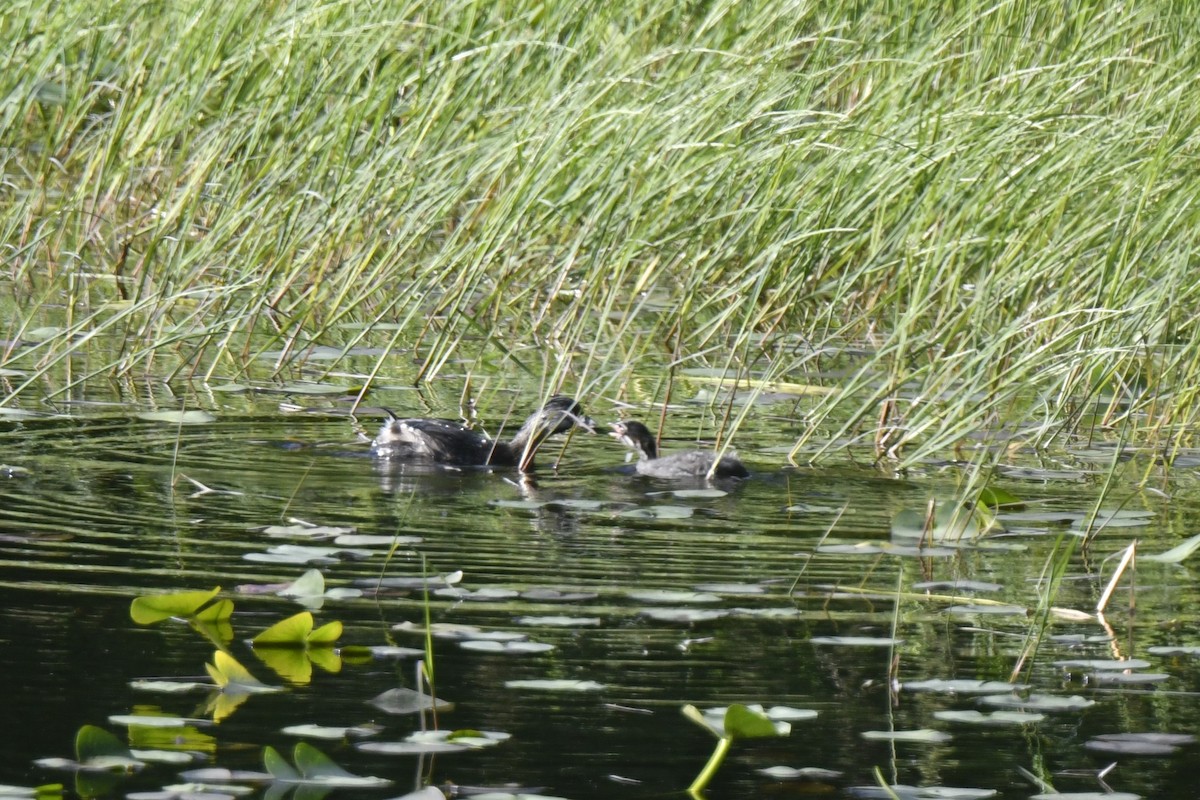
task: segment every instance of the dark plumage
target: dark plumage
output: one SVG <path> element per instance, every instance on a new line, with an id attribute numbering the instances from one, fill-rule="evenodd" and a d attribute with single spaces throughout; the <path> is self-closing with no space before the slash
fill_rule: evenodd
<path id="1" fill-rule="evenodd" d="M 631 420 L 612 423 L 612 435 L 637 454 L 636 470 L 638 474 L 652 477 L 672 479 L 687 478 L 745 478 L 749 476 L 749 472 L 736 455 L 728 454 L 717 460 L 713 453 L 695 450 L 660 456 L 654 435 L 644 424 Z"/>
<path id="2" fill-rule="evenodd" d="M 584 415 L 581 406 L 573 398 L 555 395 L 538 411 L 529 417 L 509 441 L 493 440 L 454 421 L 442 419 L 416 418 L 400 419 L 384 408 L 389 417 L 370 446 L 374 455 L 385 459 L 421 461 L 454 466 L 517 466 L 524 472 L 531 467 L 535 453 L 544 440 L 551 435 L 568 431 L 576 426 L 592 431 L 594 423 Z"/>

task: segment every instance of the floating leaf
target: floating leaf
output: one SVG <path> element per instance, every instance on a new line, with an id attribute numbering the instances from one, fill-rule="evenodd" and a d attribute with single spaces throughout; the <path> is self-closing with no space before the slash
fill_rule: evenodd
<path id="1" fill-rule="evenodd" d="M 949 614 L 972 615 L 1027 616 L 1029 612 L 1025 607 L 1003 604 L 984 604 L 980 603 L 951 606 L 944 610 Z"/>
<path id="2" fill-rule="evenodd" d="M 1095 705 L 1095 701 L 1078 696 L 1071 696 L 1067 697 L 1041 694 L 1031 694 L 1027 697 L 1007 694 L 984 696 L 978 699 L 981 704 L 999 708 L 1017 708 L 1032 709 L 1036 711 L 1059 712 L 1075 711 L 1085 709 Z"/>
<path id="3" fill-rule="evenodd" d="M 1054 666 L 1070 669 L 1076 669 L 1102 671 L 1107 670 L 1135 670 L 1144 669 L 1151 666 L 1150 662 L 1139 659 L 1116 660 L 1112 659 L 1072 659 L 1070 660 L 1062 660 L 1053 662 Z"/>
<path id="4" fill-rule="evenodd" d="M 894 538 L 914 538 L 934 542 L 971 540 L 978 536 L 980 531 L 975 519 L 975 509 L 950 503 L 938 503 L 935 508 L 932 519 L 928 519 L 925 510 L 906 509 L 897 513 L 892 522 L 891 533 Z"/>
<path id="5" fill-rule="evenodd" d="M 1011 691 L 1021 688 L 1016 684 L 999 681 L 991 681 L 968 679 L 930 679 L 903 683 L 900 688 L 906 691 L 920 691 L 968 694 L 988 694 Z"/>
<path id="6" fill-rule="evenodd" d="M 1044 720 L 1045 716 L 1041 714 L 1016 711 L 997 711 L 989 713 L 985 713 L 973 710 L 946 710 L 934 712 L 933 717 L 939 720 L 979 726 L 1003 726 L 1033 724 Z"/>
<path id="7" fill-rule="evenodd" d="M 914 583 L 911 589 L 923 591 L 981 592 L 996 592 L 1003 588 L 1000 584 L 987 582 L 967 580 L 954 580 L 952 581 L 930 581 Z"/>
<path id="8" fill-rule="evenodd" d="M 445 587 L 434 590 L 433 594 L 438 597 L 449 597 L 461 600 L 488 601 L 502 601 L 516 598 L 520 595 L 516 590 L 494 587 L 484 587 L 476 591 L 472 591 L 457 587 Z"/>
<path id="9" fill-rule="evenodd" d="M 886 787 L 874 786 L 848 786 L 844 792 L 852 797 L 862 800 L 984 800 L 998 795 L 998 790 L 939 786 L 929 786 L 917 787 L 899 784 L 894 784 Z M 1064 795 L 1055 795 L 1056 798 Z"/>
<path id="10" fill-rule="evenodd" d="M 767 590 L 764 586 L 757 584 L 733 583 L 705 583 L 696 585 L 694 589 L 699 592 L 709 592 L 724 595 L 758 595 L 765 594 Z"/>
<path id="11" fill-rule="evenodd" d="M 1097 672 L 1089 675 L 1088 682 L 1094 685 L 1101 686 L 1128 685 L 1144 685 L 1164 682 L 1170 678 L 1170 674 L 1162 673 L 1130 672 Z"/>
<path id="12" fill-rule="evenodd" d="M 329 740 L 338 740 L 348 738 L 362 738 L 376 735 L 383 730 L 382 726 L 371 723 L 366 725 L 342 727 L 307 724 L 285 727 L 282 732 L 289 735 Z"/>
<path id="13" fill-rule="evenodd" d="M 663 491 L 647 492 L 646 496 L 651 498 L 660 497 L 673 497 L 679 499 L 715 499 L 727 496 L 728 492 L 714 488 L 692 488 L 690 489 L 680 489 Z"/>
<path id="14" fill-rule="evenodd" d="M 1153 732 L 1137 733 L 1106 734 L 1095 737 L 1084 744 L 1089 751 L 1115 755 L 1146 755 L 1150 756 L 1169 755 L 1175 753 L 1182 745 L 1191 744 L 1196 741 L 1196 737 L 1190 734 L 1178 734 Z"/>
<path id="15" fill-rule="evenodd" d="M 711 603 L 718 602 L 722 599 L 715 594 L 701 592 L 687 591 L 653 590 L 636 590 L 627 592 L 629 598 L 643 602 L 684 603 Z"/>
<path id="16" fill-rule="evenodd" d="M 140 419 L 147 421 L 185 425 L 196 424 L 205 424 L 215 422 L 217 418 L 213 415 L 203 410 L 165 410 L 161 411 L 142 412 L 135 415 Z"/>
<path id="17" fill-rule="evenodd" d="M 796 768 L 785 766 L 773 766 L 756 770 L 760 774 L 779 780 L 791 780 L 832 781 L 842 776 L 843 772 L 822 768 L 812 767 Z"/>
<path id="18" fill-rule="evenodd" d="M 447 711 L 453 707 L 453 703 L 440 699 L 436 699 L 427 694 L 401 687 L 388 690 L 373 698 L 369 702 L 387 713 L 397 715 L 415 713 L 436 708 L 440 711 Z"/>
<path id="19" fill-rule="evenodd" d="M 539 627 L 579 627 L 598 626 L 601 622 L 601 618 L 593 617 L 549 616 L 524 616 L 514 619 L 515 624 Z"/>
<path id="20" fill-rule="evenodd" d="M 862 647 L 893 647 L 902 644 L 905 640 L 891 637 L 845 636 L 815 636 L 810 639 L 811 644 Z"/>
<path id="21" fill-rule="evenodd" d="M 506 641 L 506 642 L 486 640 L 479 641 L 475 640 L 460 641 L 459 646 L 464 649 L 479 652 L 511 654 L 524 654 L 548 652 L 556 648 L 552 644 L 527 641 Z"/>
<path id="22" fill-rule="evenodd" d="M 596 592 L 568 591 L 563 591 L 547 588 L 534 588 L 525 591 L 520 595 L 522 599 L 544 602 L 577 602 L 593 600 L 598 596 Z"/>
<path id="23" fill-rule="evenodd" d="M 332 621 L 314 630 L 314 620 L 311 612 L 303 611 L 273 625 L 252 640 L 255 647 L 331 647 L 342 634 L 342 624 L 338 621 Z"/>
<path id="24" fill-rule="evenodd" d="M 1191 645 L 1187 646 L 1180 645 L 1178 646 L 1152 646 L 1147 648 L 1147 653 L 1158 655 L 1177 655 L 1200 656 L 1200 646 Z"/>
<path id="25" fill-rule="evenodd" d="M 730 612 L 726 610 L 712 609 L 664 608 L 649 608 L 639 610 L 639 614 L 658 621 L 691 623 L 715 620 L 727 616 Z"/>
<path id="26" fill-rule="evenodd" d="M 1019 505 L 1022 503 L 1021 499 L 1006 490 L 995 487 L 985 487 L 980 493 L 978 497 L 978 503 L 989 508 L 1010 507 Z"/>
<path id="27" fill-rule="evenodd" d="M 651 506 L 635 508 L 620 512 L 617 516 L 624 518 L 637 519 L 678 520 L 690 518 L 694 514 L 694 509 L 685 506 L 667 505 L 655 505 Z"/>
<path id="28" fill-rule="evenodd" d="M 891 731 L 864 731 L 859 735 L 868 740 L 881 740 L 911 743 L 927 743 L 934 744 L 948 741 L 953 738 L 949 733 L 928 729 L 917 729 L 915 730 Z"/>
<path id="29" fill-rule="evenodd" d="M 138 597 L 131 602 L 130 613 L 132 619 L 136 624 L 145 625 L 152 624 L 168 618 L 177 617 L 187 618 L 192 616 L 214 598 L 220 590 L 219 586 L 211 590 Z"/>
<path id="30" fill-rule="evenodd" d="M 139 679 L 129 681 L 129 686 L 136 690 L 169 694 L 184 693 L 201 689 L 212 689 L 212 684 L 204 682 Z"/>
<path id="31" fill-rule="evenodd" d="M 594 681 L 561 679 L 527 679 L 505 681 L 505 687 L 512 689 L 531 689 L 558 692 L 584 692 L 597 691 L 608 688 L 603 684 Z"/>
<path id="32" fill-rule="evenodd" d="M 341 527 L 316 525 L 300 522 L 286 526 L 276 525 L 269 525 L 257 530 L 272 538 L 282 538 L 287 537 L 313 539 L 332 539 L 338 536 L 351 534 L 356 530 L 352 527 Z"/>

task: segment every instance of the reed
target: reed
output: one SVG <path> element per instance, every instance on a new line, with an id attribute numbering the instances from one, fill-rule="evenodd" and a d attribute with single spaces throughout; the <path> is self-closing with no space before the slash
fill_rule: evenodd
<path id="1" fill-rule="evenodd" d="M 1193 181 L 1199 108 L 1195 18 L 1166 3 L 1072 5 L 968 1 L 925 9 L 892 1 L 833 3 L 371 2 L 320 0 L 210 4 L 13 0 L 0 23 L 0 253 L 0 335 L 8 378 L 0 404 L 15 405 L 100 375 L 266 379 L 303 370 L 362 375 L 370 386 L 428 382 L 440 376 L 515 373 L 548 387 L 567 382 L 593 395 L 631 396 L 633 381 L 680 367 L 726 368 L 732 374 L 833 388 L 802 402 L 816 437 L 838 443 L 876 440 L 881 404 L 891 403 L 889 457 L 910 463 L 992 427 L 1041 447 L 1074 435 L 1128 425 L 1130 441 L 1175 449 L 1192 443 L 1200 381 L 1200 330 L 1192 269 L 1200 228 Z M 315 344 L 344 355 L 310 362 Z"/>

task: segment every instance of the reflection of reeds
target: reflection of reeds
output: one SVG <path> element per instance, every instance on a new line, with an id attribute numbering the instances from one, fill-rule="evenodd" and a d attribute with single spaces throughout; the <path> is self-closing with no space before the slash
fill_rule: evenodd
<path id="1" fill-rule="evenodd" d="M 1196 234 L 1192 154 L 1195 61 L 1175 16 L 1150 3 L 1130 7 L 960 3 L 955 12 L 885 4 L 867 16 L 833 6 L 494 3 L 471 15 L 458 4 L 251 4 L 185 18 L 172 5 L 148 11 L 70 1 L 17 5 L 0 29 L 7 54 L 0 240 L 4 247 L 0 338 L 21 376 L 0 387 L 0 403 L 30 389 L 55 395 L 94 375 L 263 377 L 307 366 L 322 374 L 351 372 L 372 385 L 423 382 L 443 374 L 530 374 L 544 395 L 567 384 L 604 395 L 629 395 L 636 380 L 661 400 L 672 367 L 719 367 L 733 375 L 835 389 L 804 402 L 820 448 L 801 438 L 790 458 L 806 460 L 851 443 L 906 465 L 1010 419 L 1004 442 L 1047 444 L 1066 434 L 1133 422 L 1132 438 L 1177 448 L 1196 425 L 1200 327 L 1192 323 Z M 313 344 L 333 348 L 334 359 L 310 361 Z M 728 426 L 737 429 L 740 408 L 725 405 Z"/>

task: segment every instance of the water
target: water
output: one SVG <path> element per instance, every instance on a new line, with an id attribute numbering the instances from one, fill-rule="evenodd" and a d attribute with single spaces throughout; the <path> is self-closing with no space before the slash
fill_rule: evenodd
<path id="1" fill-rule="evenodd" d="M 533 486 L 508 473 L 385 469 L 371 459 L 346 417 L 246 413 L 183 429 L 135 420 L 118 411 L 8 424 L 2 461 L 19 469 L 0 482 L 0 641 L 4 654 L 6 748 L 0 759 L 0 784 L 33 785 L 72 778 L 33 766 L 34 758 L 72 755 L 76 730 L 89 723 L 129 737 L 109 716 L 154 711 L 204 718 L 206 694 L 164 695 L 130 689 L 132 678 L 203 676 L 215 646 L 183 623 L 133 624 L 128 603 L 138 595 L 220 587 L 236 604 L 230 652 L 265 683 L 287 685 L 243 641 L 301 608 L 255 587 L 296 580 L 306 566 L 248 561 L 245 555 L 299 539 L 267 537 L 262 528 L 298 520 L 371 534 L 419 536 L 422 542 L 319 566 L 329 585 L 364 587 L 368 597 L 327 601 L 316 622 L 343 621 L 342 644 L 424 646 L 424 638 L 392 627 L 424 620 L 421 592 L 375 589 L 377 580 L 432 573 L 463 572 L 457 591 L 511 590 L 513 599 L 432 598 L 431 620 L 522 633 L 555 649 L 537 654 L 483 654 L 439 638 L 434 645 L 437 693 L 455 703 L 440 725 L 510 733 L 511 739 L 486 750 L 418 758 L 364 753 L 345 741 L 311 742 L 351 772 L 395 780 L 390 789 L 347 791 L 344 796 L 395 797 L 424 780 L 466 786 L 519 785 L 570 798 L 641 797 L 683 790 L 702 767 L 716 740 L 680 714 L 685 704 L 709 707 L 739 702 L 817 710 L 817 719 L 796 722 L 787 738 L 736 743 L 707 793 L 715 797 L 838 790 L 874 782 L 873 770 L 898 783 L 994 789 L 1007 798 L 1036 792 L 1018 769 L 1032 770 L 1063 791 L 1101 788 L 1094 772 L 1117 759 L 1107 785 L 1149 797 L 1192 797 L 1187 746 L 1173 757 L 1093 756 L 1083 745 L 1098 733 L 1197 731 L 1196 660 L 1148 653 L 1153 644 L 1195 644 L 1195 583 L 1182 567 L 1148 563 L 1137 573 L 1137 615 L 1110 610 L 1107 629 L 1096 621 L 1056 621 L 1050 633 L 1116 637 L 1083 644 L 1046 641 L 1032 658 L 1031 682 L 1038 692 L 1096 701 L 1085 710 L 1055 713 L 1028 727 L 974 728 L 936 720 L 935 710 L 978 708 L 973 697 L 893 691 L 890 668 L 901 683 L 930 677 L 1006 680 L 1035 624 L 1031 617 L 947 613 L 951 601 L 918 599 L 913 583 L 966 578 L 1000 585 L 982 597 L 1033 609 L 1048 557 L 1066 526 L 1053 516 L 1090 511 L 1104 478 L 1046 481 L 999 477 L 991 484 L 1040 502 L 1009 518 L 1002 551 L 968 548 L 937 558 L 817 553 L 819 544 L 887 543 L 894 514 L 954 494 L 960 470 L 950 465 L 900 479 L 848 465 L 799 470 L 778 468 L 768 423 L 738 441 L 757 475 L 720 497 L 660 496 L 676 486 L 637 478 L 620 467 L 624 452 L 608 438 L 575 437 L 557 470 L 541 469 Z M 346 659 L 337 673 L 315 667 L 309 683 L 249 699 L 218 723 L 199 726 L 176 746 L 202 752 L 208 765 L 260 770 L 266 744 L 290 757 L 297 738 L 280 729 L 298 724 L 383 726 L 375 740 L 398 741 L 417 729 L 416 717 L 387 715 L 367 702 L 387 689 L 415 686 L 414 660 Z M 1113 565 L 1102 560 L 1138 537 L 1146 552 L 1164 551 L 1195 529 L 1185 507 L 1124 488 L 1103 506 L 1122 510 L 1119 523 L 1073 557 L 1055 606 L 1090 611 Z M 1100 686 L 1052 665 L 1058 659 L 1144 657 L 1169 679 L 1152 685 Z M 154 765 L 116 783 L 112 796 L 174 784 L 181 766 Z M 936 745 L 866 741 L 861 733 L 924 728 L 950 733 L 954 739 Z M 841 771 L 824 785 L 781 782 L 756 771 L 780 765 Z M 508 681 L 548 678 L 599 682 L 601 691 L 576 693 L 510 688 Z M 890 637 L 904 640 L 894 648 L 813 643 L 822 636 Z M 694 509 L 686 519 L 637 519 L 622 513 L 666 505 Z M 716 610 L 717 619 L 690 622 L 659 618 L 655 609 Z M 521 624 L 520 618 L 563 615 L 599 621 L 594 624 Z M 1179 497 L 1191 496 L 1193 476 L 1169 475 L 1168 488 Z M 645 598 L 648 590 L 701 592 L 710 598 Z M 1065 457 L 1055 464 L 1096 471 L 1095 463 Z M 546 598 L 546 589 L 585 594 L 575 601 Z M 580 509 L 578 501 L 604 501 L 600 509 Z"/>

